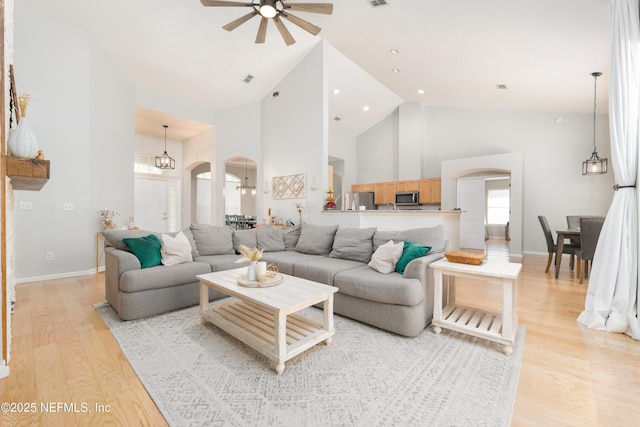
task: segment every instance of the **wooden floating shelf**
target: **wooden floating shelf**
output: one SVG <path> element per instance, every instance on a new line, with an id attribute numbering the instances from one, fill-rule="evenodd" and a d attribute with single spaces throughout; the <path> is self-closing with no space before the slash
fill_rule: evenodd
<path id="1" fill-rule="evenodd" d="M 6 166 L 7 174 L 11 179 L 13 190 L 39 191 L 48 181 L 50 177 L 50 160 L 10 156 L 6 156 L 7 164 Z"/>

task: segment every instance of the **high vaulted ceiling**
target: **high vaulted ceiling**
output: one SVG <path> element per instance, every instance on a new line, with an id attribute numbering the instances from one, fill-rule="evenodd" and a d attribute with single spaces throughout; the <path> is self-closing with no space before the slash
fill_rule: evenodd
<path id="1" fill-rule="evenodd" d="M 215 109 L 257 102 L 277 90 L 277 85 L 313 48 L 322 38 L 403 100 L 437 106 L 489 109 L 587 113 L 593 111 L 593 71 L 605 73 L 598 81 L 598 112 L 606 113 L 609 64 L 609 0 L 388 0 L 386 5 L 373 7 L 370 0 L 334 0 L 334 12 L 330 16 L 299 12 L 295 14 L 323 28 L 318 36 L 313 36 L 288 21 L 283 21 L 298 43 L 287 47 L 273 24 L 269 24 L 265 44 L 254 44 L 259 22 L 256 17 L 230 33 L 222 29 L 223 25 L 247 13 L 247 8 L 225 7 L 203 7 L 199 0 L 112 0 L 105 2 L 78 0 L 20 0 L 16 7 L 26 7 L 54 16 L 59 20 L 87 31 L 137 85 Z M 365 99 L 361 91 L 353 95 L 347 87 L 340 87 L 340 102 L 331 102 L 330 117 L 341 116 L 342 120 L 334 124 L 357 134 L 380 120 L 373 113 L 370 120 L 346 116 L 339 110 L 360 111 L 366 103 L 375 109 L 376 99 Z M 243 81 L 248 74 L 254 76 L 249 84 Z M 341 70 L 331 69 L 332 75 L 339 76 Z M 300 4 L 309 0 L 290 0 Z M 506 85 L 507 89 L 498 89 L 496 85 Z"/>

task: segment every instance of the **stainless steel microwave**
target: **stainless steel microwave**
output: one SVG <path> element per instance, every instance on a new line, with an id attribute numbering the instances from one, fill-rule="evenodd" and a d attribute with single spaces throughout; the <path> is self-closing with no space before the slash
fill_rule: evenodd
<path id="1" fill-rule="evenodd" d="M 397 192 L 395 198 L 395 204 L 400 206 L 417 205 L 419 204 L 419 192 Z"/>

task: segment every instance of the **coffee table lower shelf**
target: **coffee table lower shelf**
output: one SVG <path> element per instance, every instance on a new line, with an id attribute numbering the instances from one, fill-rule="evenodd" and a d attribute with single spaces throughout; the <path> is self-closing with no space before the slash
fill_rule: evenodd
<path id="1" fill-rule="evenodd" d="M 507 338 L 503 336 L 503 317 L 501 313 L 495 313 L 474 308 L 454 304 L 450 304 L 442 309 L 442 319 L 439 320 L 433 319 L 432 324 L 435 333 L 439 334 L 442 328 L 444 328 L 500 343 L 509 347 L 508 353 L 515 340 L 515 337 Z M 512 320 L 512 330 L 517 330 L 517 321 Z"/>
<path id="2" fill-rule="evenodd" d="M 226 298 L 209 305 L 208 309 L 201 311 L 201 316 L 205 319 L 236 338 L 276 363 L 276 372 L 281 373 L 284 368 L 283 363 L 324 340 L 329 345 L 335 332 L 324 329 L 323 325 L 298 314 L 290 314 L 286 316 L 286 349 L 284 354 L 278 354 L 278 328 L 276 324 L 277 312 L 271 312 L 259 305 L 233 298 Z"/>

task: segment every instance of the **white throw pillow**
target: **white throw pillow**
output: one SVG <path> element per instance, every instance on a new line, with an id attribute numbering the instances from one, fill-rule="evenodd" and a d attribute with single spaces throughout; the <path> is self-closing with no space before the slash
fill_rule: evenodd
<path id="1" fill-rule="evenodd" d="M 371 260 L 368 265 L 372 268 L 381 273 L 386 274 L 393 272 L 395 269 L 396 264 L 402 255 L 404 244 L 404 240 L 396 244 L 391 240 L 386 243 L 378 247 L 378 248 L 373 254 Z"/>
<path id="2" fill-rule="evenodd" d="M 192 248 L 187 238 L 181 230 L 175 237 L 166 234 L 162 234 L 162 244 L 161 248 L 162 264 L 168 266 L 193 261 L 192 254 Z"/>

